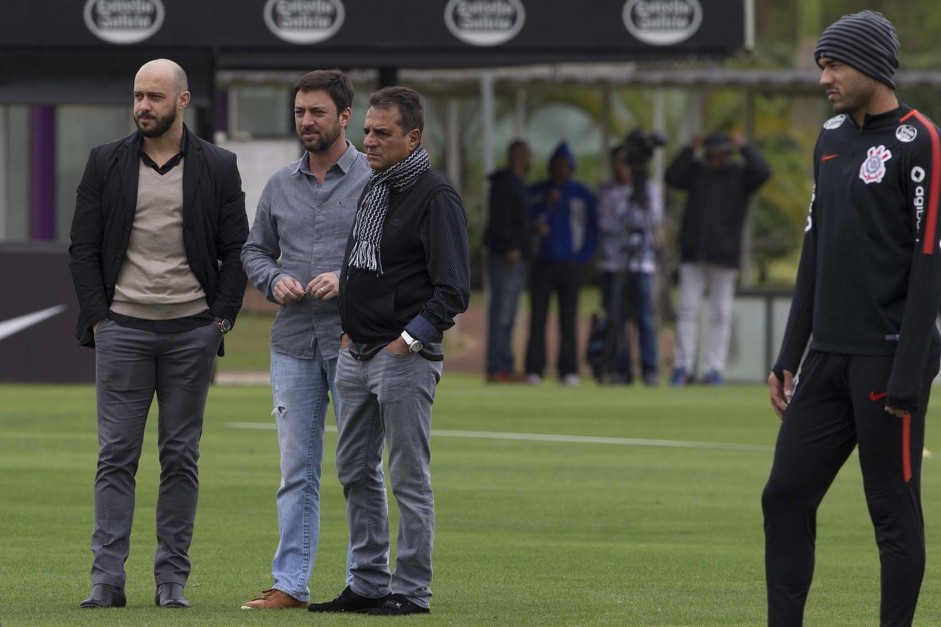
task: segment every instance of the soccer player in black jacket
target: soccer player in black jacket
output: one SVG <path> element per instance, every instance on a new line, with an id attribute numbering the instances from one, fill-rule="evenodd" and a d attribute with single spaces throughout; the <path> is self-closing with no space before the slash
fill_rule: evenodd
<path id="1" fill-rule="evenodd" d="M 782 421 L 770 476 L 762 496 L 766 542 L 766 570 L 770 626 L 802 625 L 804 607 L 813 574 L 817 508 L 842 465 L 858 445 L 866 498 L 879 549 L 882 587 L 880 624 L 884 627 L 912 624 L 925 566 L 924 528 L 920 495 L 920 475 L 926 410 L 932 381 L 938 371 L 941 342 L 935 324 L 941 301 L 941 266 L 939 208 L 941 193 L 941 142 L 938 129 L 927 117 L 897 101 L 894 80 L 899 43 L 893 26 L 881 14 L 867 11 L 845 16 L 824 31 L 814 51 L 827 97 L 837 115 L 824 123 L 814 153 L 814 186 L 793 301 L 780 353 L 769 377 L 770 400 Z"/>

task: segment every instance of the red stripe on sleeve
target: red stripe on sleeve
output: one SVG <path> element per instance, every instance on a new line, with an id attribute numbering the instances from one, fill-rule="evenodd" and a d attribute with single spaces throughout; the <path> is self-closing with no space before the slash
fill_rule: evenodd
<path id="1" fill-rule="evenodd" d="M 917 113 L 918 113 L 918 111 L 914 109 L 910 110 L 907 114 L 900 118 L 899 122 L 904 122 Z"/>
<path id="2" fill-rule="evenodd" d="M 927 131 L 931 140 L 931 160 L 929 176 L 929 186 L 926 209 L 927 215 L 922 245 L 924 254 L 933 254 L 937 244 L 936 239 L 939 201 L 941 197 L 941 139 L 934 124 L 920 113 L 914 110 L 910 112 L 920 121 Z"/>

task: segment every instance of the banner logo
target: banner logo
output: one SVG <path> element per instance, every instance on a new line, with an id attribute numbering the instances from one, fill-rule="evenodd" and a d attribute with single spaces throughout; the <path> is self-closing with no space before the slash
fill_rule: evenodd
<path id="1" fill-rule="evenodd" d="M 345 10 L 341 0 L 268 0 L 264 8 L 264 19 L 267 27 L 278 38 L 289 43 L 302 45 L 319 43 L 327 40 L 337 33 L 342 26 L 345 18 Z"/>
<path id="2" fill-rule="evenodd" d="M 697 32 L 702 22 L 703 12 L 699 0 L 627 0 L 622 11 L 622 19 L 629 33 L 641 42 L 657 46 L 668 46 L 678 44 L 688 39 Z"/>
<path id="3" fill-rule="evenodd" d="M 109 43 L 124 45 L 140 43 L 148 39 L 158 32 L 164 22 L 165 10 L 161 0 L 87 0 L 84 9 L 84 18 L 86 26 L 93 35 Z"/>
<path id="4" fill-rule="evenodd" d="M 521 0 L 449 0 L 445 8 L 444 18 L 446 26 L 457 39 L 469 44 L 483 47 L 500 45 L 513 39 L 521 30 L 525 21 L 525 10 Z"/>

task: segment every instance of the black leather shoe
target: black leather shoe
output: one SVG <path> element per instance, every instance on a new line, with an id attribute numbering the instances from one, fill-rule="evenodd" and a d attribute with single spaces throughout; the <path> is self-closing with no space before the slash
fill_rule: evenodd
<path id="1" fill-rule="evenodd" d="M 403 595 L 399 594 L 392 594 L 381 607 L 370 609 L 365 612 L 371 615 L 376 615 L 399 616 L 413 614 L 425 614 L 430 613 L 430 609 L 416 604 Z"/>
<path id="2" fill-rule="evenodd" d="M 313 603 L 308 606 L 308 610 L 312 612 L 343 612 L 362 613 L 372 609 L 381 607 L 389 597 L 388 595 L 377 598 L 364 597 L 354 592 L 348 585 L 333 601 L 322 603 Z"/>
<path id="3" fill-rule="evenodd" d="M 94 584 L 89 597 L 82 601 L 80 605 L 81 608 L 91 609 L 115 607 L 126 607 L 126 597 L 123 590 L 115 586 L 108 584 Z"/>
<path id="4" fill-rule="evenodd" d="M 185 597 L 183 591 L 183 585 L 178 583 L 165 583 L 157 586 L 157 591 L 155 597 L 155 604 L 162 608 L 186 608 L 191 606 Z"/>

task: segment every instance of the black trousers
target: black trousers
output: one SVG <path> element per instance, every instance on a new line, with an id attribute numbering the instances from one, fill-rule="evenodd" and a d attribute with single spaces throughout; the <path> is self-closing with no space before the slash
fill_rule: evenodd
<path id="1" fill-rule="evenodd" d="M 581 285 L 581 265 L 574 261 L 555 262 L 537 261 L 532 265 L 529 285 L 531 302 L 530 331 L 525 360 L 525 370 L 527 374 L 543 375 L 546 365 L 546 328 L 551 296 L 554 291 L 558 294 L 559 316 L 559 334 L 558 375 L 561 377 L 578 372 L 577 359 L 577 312 L 578 296 Z"/>
<path id="2" fill-rule="evenodd" d="M 924 527 L 920 494 L 920 479 L 926 409 L 933 379 L 939 370 L 938 356 L 929 359 L 922 376 L 921 411 L 903 419 L 884 412 L 885 390 L 894 357 L 829 354 L 811 351 L 803 363 L 796 389 L 782 421 L 769 480 L 762 495 L 766 544 L 765 550 L 768 597 L 768 622 L 770 626 L 801 626 L 804 608 L 813 575 L 817 509 L 840 468 L 857 445 L 868 507 L 875 532 L 881 562 L 881 599 L 880 626 L 911 626 L 923 577 L 925 562 Z"/>

